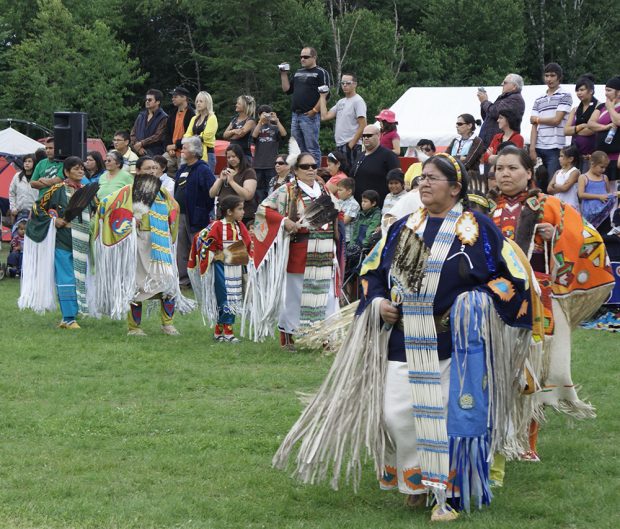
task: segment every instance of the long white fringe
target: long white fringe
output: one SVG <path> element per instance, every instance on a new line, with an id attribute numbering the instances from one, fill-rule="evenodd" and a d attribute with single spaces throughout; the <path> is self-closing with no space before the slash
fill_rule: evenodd
<path id="1" fill-rule="evenodd" d="M 351 481 L 356 492 L 360 484 L 364 447 L 367 456 L 373 459 L 377 478 L 381 477 L 384 465 L 384 453 L 390 441 L 383 422 L 383 405 L 387 358 L 387 347 L 390 331 L 380 330 L 380 309 L 381 299 L 376 299 L 353 323 L 321 388 L 284 439 L 272 461 L 273 466 L 282 469 L 286 467 L 295 445 L 301 443 L 297 456 L 294 476 L 306 483 L 314 483 L 326 480 L 331 468 L 331 486 L 337 490 L 344 466 L 347 483 Z"/>
<path id="2" fill-rule="evenodd" d="M 248 283 L 244 301 L 241 324 L 241 336 L 248 336 L 254 341 L 261 342 L 268 336 L 273 336 L 276 325 L 282 305 L 286 289 L 286 270 L 289 254 L 289 234 L 284 230 L 283 221 L 274 242 L 257 269 L 251 260 L 248 266 Z M 246 324 L 249 328 L 246 335 Z"/>
<path id="3" fill-rule="evenodd" d="M 103 245 L 101 234 L 95 241 L 96 268 L 95 273 L 95 299 L 97 304 L 96 312 L 119 320 L 125 317 L 129 308 L 129 303 L 133 300 L 136 290 L 136 263 L 137 241 L 135 219 L 132 219 L 132 226 L 131 233 L 123 240 L 112 246 Z"/>
<path id="4" fill-rule="evenodd" d="M 56 234 L 56 227 L 52 218 L 46 238 L 38 244 L 27 236 L 24 237 L 24 246 L 20 287 L 20 296 L 18 300 L 18 306 L 21 310 L 30 309 L 38 313 L 56 310 L 54 261 Z"/>

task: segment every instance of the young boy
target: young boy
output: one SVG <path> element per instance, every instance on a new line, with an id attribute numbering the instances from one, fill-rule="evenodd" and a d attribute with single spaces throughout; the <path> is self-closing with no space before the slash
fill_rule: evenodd
<path id="1" fill-rule="evenodd" d="M 380 226 L 381 222 L 381 212 L 377 206 L 380 199 L 379 194 L 373 190 L 367 190 L 362 193 L 361 211 L 353 227 L 352 236 L 348 245 L 357 245 L 364 250 L 369 249 L 371 237 Z"/>
<path id="2" fill-rule="evenodd" d="M 24 238 L 26 227 L 26 220 L 21 220 L 13 231 L 14 235 L 10 243 L 10 252 L 7 258 L 7 263 L 9 271 L 9 275 L 12 277 L 20 277 L 21 275 L 23 254 Z"/>
<path id="3" fill-rule="evenodd" d="M 382 215 L 388 214 L 396 203 L 403 197 L 406 195 L 404 176 L 402 170 L 396 168 L 389 171 L 386 176 L 389 191 L 384 200 L 382 211 Z"/>
<path id="4" fill-rule="evenodd" d="M 253 167 L 256 173 L 257 184 L 256 195 L 259 203 L 268 195 L 269 187 L 269 183 L 276 174 L 274 166 L 278 154 L 280 142 L 287 134 L 286 130 L 279 120 L 277 116 L 270 105 L 260 105 L 257 110 L 258 122 L 252 133 L 255 144 L 254 160 Z"/>
<path id="5" fill-rule="evenodd" d="M 337 187 L 339 200 L 337 204 L 338 209 L 343 213 L 344 217 L 346 242 L 348 243 L 351 239 L 353 225 L 360 212 L 360 206 L 353 196 L 355 191 L 355 180 L 352 178 L 345 178 L 338 182 Z"/>

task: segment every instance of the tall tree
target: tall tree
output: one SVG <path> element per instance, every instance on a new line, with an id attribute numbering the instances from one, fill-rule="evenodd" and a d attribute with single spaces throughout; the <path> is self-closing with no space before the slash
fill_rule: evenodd
<path id="1" fill-rule="evenodd" d="M 136 60 L 129 57 L 129 48 L 124 44 L 117 41 L 108 27 L 102 21 L 95 21 L 89 26 L 81 26 L 60 0 L 40 0 L 38 14 L 32 22 L 33 33 L 11 49 L 7 55 L 9 69 L 5 76 L 4 92 L 1 103 L 3 112 L 51 126 L 53 112 L 57 110 L 82 111 L 89 113 L 89 134 L 109 138 L 117 127 L 125 127 L 137 108 L 125 105 L 125 98 L 132 94 L 132 86 L 141 84 L 145 78 L 139 71 Z M 13 114 L 17 110 L 22 111 L 20 116 Z"/>

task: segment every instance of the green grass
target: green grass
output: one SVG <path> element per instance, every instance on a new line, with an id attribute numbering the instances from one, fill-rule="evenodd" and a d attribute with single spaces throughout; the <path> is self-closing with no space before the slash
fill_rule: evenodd
<path id="1" fill-rule="evenodd" d="M 274 342 L 263 344 L 216 345 L 197 314 L 176 318 L 181 337 L 162 336 L 155 315 L 143 322 L 147 338 L 126 337 L 125 322 L 81 320 L 82 331 L 57 330 L 58 314 L 38 315 L 17 310 L 18 282 L 7 278 L 0 282 L 0 407 L 0 528 L 183 528 L 398 529 L 430 524 L 428 512 L 411 513 L 401 508 L 401 495 L 379 491 L 369 464 L 358 495 L 347 488 L 334 493 L 328 486 L 303 486 L 270 467 L 272 455 L 302 409 L 294 392 L 316 390 L 332 359 L 306 353 L 282 353 Z M 597 420 L 571 424 L 552 413 L 541 431 L 539 446 L 543 464 L 508 463 L 504 489 L 499 490 L 491 507 L 464 517 L 455 525 L 477 528 L 619 528 L 618 505 L 620 485 L 618 403 L 620 399 L 620 351 L 618 335 L 595 331 L 576 331 L 574 338 L 575 379 L 584 386 L 581 394 L 598 406 Z"/>

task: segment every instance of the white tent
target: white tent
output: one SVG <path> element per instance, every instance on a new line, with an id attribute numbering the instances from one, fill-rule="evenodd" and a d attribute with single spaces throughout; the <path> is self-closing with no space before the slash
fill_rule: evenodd
<path id="1" fill-rule="evenodd" d="M 438 146 L 447 146 L 456 135 L 456 120 L 459 115 L 466 113 L 472 114 L 476 119 L 481 119 L 479 102 L 477 96 L 478 87 L 411 87 L 389 108 L 395 112 L 398 123 L 398 130 L 401 140 L 401 146 L 406 147 L 414 145 L 422 138 L 430 139 Z M 529 141 L 531 127 L 529 120 L 534 100 L 546 91 L 546 85 L 531 85 L 523 87 L 522 94 L 526 104 L 521 133 L 527 145 Z M 490 101 L 495 101 L 502 91 L 501 85 L 496 87 L 485 87 Z M 602 103 L 605 99 L 604 85 L 596 85 L 595 96 Z M 566 83 L 562 86 L 573 95 L 573 108 L 579 101 L 574 94 L 574 83 Z"/>
<path id="2" fill-rule="evenodd" d="M 12 128 L 8 128 L 0 131 L 0 154 L 24 155 L 34 153 L 37 149 L 42 147 L 42 144 L 34 140 Z"/>

